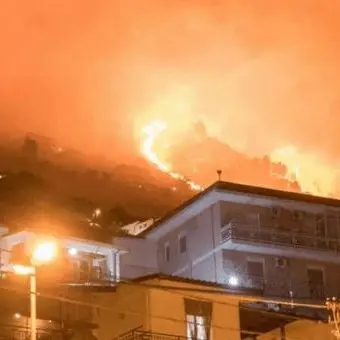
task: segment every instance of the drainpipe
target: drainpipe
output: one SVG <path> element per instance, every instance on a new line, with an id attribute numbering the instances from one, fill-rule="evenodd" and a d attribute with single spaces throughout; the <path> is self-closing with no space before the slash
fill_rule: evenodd
<path id="1" fill-rule="evenodd" d="M 212 232 L 213 250 L 214 265 L 215 269 L 215 282 L 217 282 L 217 276 L 218 278 L 217 271 L 217 267 L 216 250 L 215 252 L 216 246 L 215 234 L 214 225 L 214 209 L 213 211 L 214 205 L 212 205 L 210 210 L 211 218 L 211 226 Z"/>
<path id="2" fill-rule="evenodd" d="M 119 259 L 120 253 L 119 255 L 119 250 L 115 249 L 113 250 L 112 251 L 112 261 L 114 281 L 117 282 L 120 280 L 120 263 Z"/>

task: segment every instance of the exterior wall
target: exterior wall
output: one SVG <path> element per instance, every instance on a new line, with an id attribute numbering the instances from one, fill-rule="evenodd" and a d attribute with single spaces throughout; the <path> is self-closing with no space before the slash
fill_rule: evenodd
<path id="1" fill-rule="evenodd" d="M 253 260 L 262 262 L 264 267 L 265 291 L 266 295 L 289 297 L 289 291 L 292 291 L 294 297 L 303 298 L 310 298 L 309 293 L 307 268 L 319 268 L 324 271 L 325 287 L 325 296 L 339 296 L 340 292 L 340 265 L 292 258 L 288 258 L 287 265 L 283 268 L 275 268 L 275 256 L 264 254 L 257 254 L 234 251 L 223 250 L 224 281 L 227 282 L 230 276 L 239 277 L 242 285 L 245 281 L 242 279 L 247 279 L 247 260 Z M 249 284 L 251 289 L 251 277 Z"/>
<path id="2" fill-rule="evenodd" d="M 121 255 L 120 262 L 121 278 L 135 278 L 135 277 L 147 275 L 158 272 L 157 253 L 157 244 L 149 240 L 129 237 L 120 237 L 114 239 L 114 243 L 117 247 L 122 248 L 127 252 Z"/>
<path id="3" fill-rule="evenodd" d="M 200 212 L 196 216 L 166 235 L 166 236 L 159 240 L 158 245 L 158 258 L 159 268 L 161 272 L 186 277 L 199 279 L 214 282 L 219 281 L 219 277 L 222 267 L 222 262 L 221 253 L 217 251 L 220 244 L 220 207 L 218 203 Z M 179 239 L 180 235 L 186 235 L 187 249 L 185 253 L 180 254 L 179 249 Z M 168 263 L 165 258 L 165 246 L 167 243 L 170 247 L 170 260 Z"/>
<path id="4" fill-rule="evenodd" d="M 321 340 L 332 340 L 336 339 L 332 333 L 332 326 L 321 322 L 317 322 L 313 321 L 304 320 L 302 321 L 297 321 L 287 325 L 284 327 L 285 337 L 281 337 L 281 330 L 277 329 L 271 332 L 261 335 L 256 338 L 259 340 L 270 340 L 293 339 L 297 339 Z"/>
<path id="5" fill-rule="evenodd" d="M 210 290 L 215 288 L 192 284 L 182 282 L 154 279 L 152 280 L 143 282 L 139 285 L 122 285 L 118 287 L 116 293 L 107 293 L 95 294 L 97 304 L 109 309 L 100 309 L 94 320 L 98 325 L 95 335 L 101 340 L 111 340 L 117 336 L 121 336 L 130 331 L 140 327 L 140 330 L 148 332 L 165 334 L 171 336 L 175 339 L 179 336 L 186 337 L 186 319 L 184 302 L 184 298 L 194 299 L 207 301 L 213 303 L 211 329 L 212 327 L 212 339 L 217 340 L 240 340 L 240 326 L 238 300 L 223 294 L 201 292 L 202 289 Z M 169 290 L 162 288 L 144 287 L 148 284 L 163 287 L 170 286 L 174 288 L 178 287 L 178 290 L 174 289 Z M 186 288 L 199 289 L 199 292 L 192 291 L 188 292 L 180 289 L 181 287 Z"/>
<path id="6" fill-rule="evenodd" d="M 184 298 L 202 300 L 213 303 L 212 311 L 211 334 L 213 340 L 221 340 L 225 339 L 232 340 L 240 340 L 240 326 L 238 300 L 232 299 L 226 295 L 211 293 L 198 292 L 190 291 L 189 293 L 181 290 L 176 291 L 170 290 L 150 289 L 149 294 L 150 312 L 151 316 L 150 331 L 157 333 L 169 334 L 177 336 L 186 337 L 186 317 L 184 307 Z M 170 285 L 173 287 L 179 287 L 204 289 L 204 287 L 191 284 L 185 284 L 177 282 L 163 282 L 161 281 L 157 284 L 166 285 Z M 208 290 L 212 287 L 206 287 Z"/>
<path id="7" fill-rule="evenodd" d="M 100 340 L 111 340 L 137 327 L 147 328 L 147 297 L 145 288 L 134 285 L 120 285 L 115 293 L 98 293 L 94 294 L 96 304 L 104 308 L 98 308 L 93 322 L 99 326 L 94 332 L 94 335 Z"/>
<path id="8" fill-rule="evenodd" d="M 75 332 L 75 336 L 79 332 L 83 335 L 83 339 L 90 339 L 92 325 L 91 324 L 93 317 L 93 308 L 90 306 L 86 306 L 75 303 L 62 301 L 56 298 L 58 296 L 75 301 L 80 301 L 84 303 L 93 303 L 89 294 L 72 289 L 63 289 L 55 288 L 48 291 L 44 290 L 37 297 L 37 326 L 39 334 L 43 332 L 50 334 L 54 330 L 59 329 L 59 338 L 61 337 L 60 330 L 65 322 Z M 0 320 L 2 326 L 0 330 L 0 338 L 5 330 L 13 340 L 21 334 L 21 339 L 29 333 L 30 315 L 29 286 L 27 277 L 21 277 L 6 284 L 2 282 L 2 288 L 0 292 L 0 303 L 1 307 Z M 83 329 L 79 329 L 80 322 L 84 326 Z M 44 293 L 52 297 L 44 297 Z"/>

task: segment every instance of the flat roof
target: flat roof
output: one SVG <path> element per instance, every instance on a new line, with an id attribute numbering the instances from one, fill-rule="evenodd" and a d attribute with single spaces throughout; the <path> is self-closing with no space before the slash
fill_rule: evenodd
<path id="1" fill-rule="evenodd" d="M 257 186 L 253 186 L 230 182 L 218 181 L 213 184 L 169 212 L 157 221 L 150 227 L 138 235 L 141 236 L 145 236 L 176 215 L 212 191 L 224 191 L 244 195 L 252 195 L 261 196 L 278 199 L 294 201 L 318 205 L 323 205 L 335 208 L 340 208 L 340 200 L 331 198 L 316 196 L 308 194 L 292 192 L 261 187 Z"/>

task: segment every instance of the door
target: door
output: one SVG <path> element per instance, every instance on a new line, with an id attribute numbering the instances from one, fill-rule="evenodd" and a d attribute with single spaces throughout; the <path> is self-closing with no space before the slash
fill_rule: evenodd
<path id="1" fill-rule="evenodd" d="M 310 269 L 309 267 L 308 272 L 308 277 L 309 287 L 310 297 L 316 299 L 324 299 L 325 294 L 324 293 L 324 275 L 323 270 L 319 269 Z"/>

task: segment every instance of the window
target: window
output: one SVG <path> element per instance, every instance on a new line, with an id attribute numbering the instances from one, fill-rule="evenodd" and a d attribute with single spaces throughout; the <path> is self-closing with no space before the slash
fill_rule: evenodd
<path id="1" fill-rule="evenodd" d="M 248 260 L 247 265 L 247 273 L 249 282 L 252 287 L 262 289 L 264 284 L 264 269 L 263 262 L 258 260 L 259 261 L 253 260 Z"/>
<path id="2" fill-rule="evenodd" d="M 186 252 L 187 246 L 186 239 L 186 235 L 181 235 L 179 238 L 179 253 L 182 254 Z"/>
<path id="3" fill-rule="evenodd" d="M 212 303 L 207 302 L 203 301 L 198 301 L 187 299 L 185 299 L 185 308 L 187 328 L 187 339 L 192 340 L 210 340 L 212 311 Z"/>
<path id="4" fill-rule="evenodd" d="M 165 261 L 168 262 L 170 261 L 170 247 L 169 243 L 166 243 L 164 247 L 164 253 Z"/>
<path id="5" fill-rule="evenodd" d="M 324 274 L 322 269 L 320 269 L 308 268 L 308 278 L 310 297 L 312 298 L 319 299 L 323 299 L 324 297 Z"/>
<path id="6" fill-rule="evenodd" d="M 322 215 L 318 215 L 316 218 L 316 236 L 321 237 L 325 237 L 326 235 L 326 228 L 325 217 Z"/>

